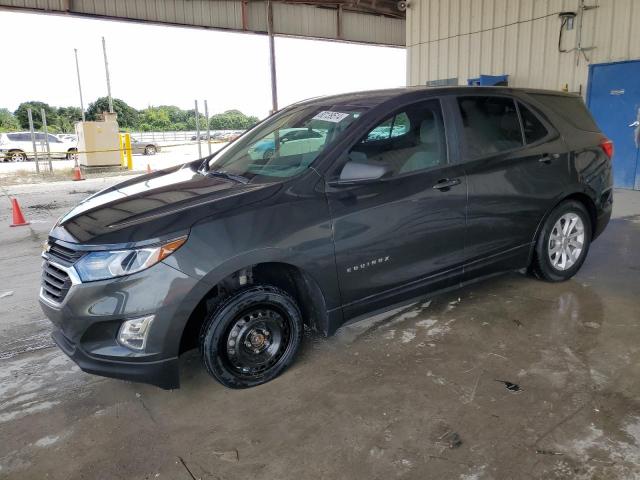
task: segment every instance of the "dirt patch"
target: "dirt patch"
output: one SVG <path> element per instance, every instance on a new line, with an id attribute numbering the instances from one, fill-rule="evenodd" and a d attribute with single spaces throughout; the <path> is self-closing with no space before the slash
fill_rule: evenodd
<path id="1" fill-rule="evenodd" d="M 32 205 L 28 207 L 29 209 L 42 210 L 48 211 L 51 210 L 55 209 L 60 208 L 60 205 L 56 203 L 55 199 L 54 201 L 48 203 L 42 204 L 38 204 Z"/>
<path id="2" fill-rule="evenodd" d="M 54 170 L 54 172 L 40 173 L 40 174 L 29 171 L 18 171 L 0 175 L 0 186 L 4 186 L 39 183 L 47 183 L 65 181 L 70 181 L 73 177 L 73 168 L 66 169 Z M 86 179 L 102 178 L 127 175 L 138 175 L 146 172 L 138 171 L 114 171 L 112 172 L 96 172 L 83 174 Z"/>
<path id="3" fill-rule="evenodd" d="M 77 194 L 92 195 L 98 192 L 100 190 L 78 190 L 72 189 L 74 190 L 69 191 L 68 194 L 71 195 Z"/>

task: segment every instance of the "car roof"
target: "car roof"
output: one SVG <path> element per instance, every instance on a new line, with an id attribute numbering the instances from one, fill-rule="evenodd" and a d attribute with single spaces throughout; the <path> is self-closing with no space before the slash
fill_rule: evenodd
<path id="1" fill-rule="evenodd" d="M 578 97 L 580 95 L 557 91 L 527 88 L 501 87 L 475 86 L 453 86 L 439 87 L 414 86 L 398 88 L 364 91 L 312 98 L 299 102 L 293 105 L 339 105 L 360 106 L 372 108 L 389 100 L 396 99 L 422 92 L 427 96 L 442 94 L 477 94 L 481 93 L 488 94 L 516 94 L 521 93 L 553 95 L 569 97 Z"/>

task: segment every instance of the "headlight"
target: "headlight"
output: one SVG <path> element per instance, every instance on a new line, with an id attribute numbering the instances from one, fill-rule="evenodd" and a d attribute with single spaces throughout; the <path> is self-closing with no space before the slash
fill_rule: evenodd
<path id="1" fill-rule="evenodd" d="M 172 254 L 187 240 L 186 236 L 158 246 L 126 250 L 92 252 L 84 256 L 75 264 L 75 268 L 82 281 L 87 282 L 117 277 L 135 273 L 150 267 Z"/>

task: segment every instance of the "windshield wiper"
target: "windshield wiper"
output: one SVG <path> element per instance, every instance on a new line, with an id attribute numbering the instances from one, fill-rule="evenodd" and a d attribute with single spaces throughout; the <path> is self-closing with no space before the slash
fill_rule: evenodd
<path id="1" fill-rule="evenodd" d="M 239 183 L 246 184 L 249 182 L 249 179 L 243 176 L 238 174 L 234 174 L 221 170 L 209 170 L 202 172 L 206 175 L 210 176 L 223 178 L 235 181 Z"/>

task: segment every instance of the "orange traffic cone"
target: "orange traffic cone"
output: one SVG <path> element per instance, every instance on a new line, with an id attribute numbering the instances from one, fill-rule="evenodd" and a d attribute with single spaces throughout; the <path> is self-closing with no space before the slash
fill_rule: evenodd
<path id="1" fill-rule="evenodd" d="M 28 225 L 30 223 L 25 220 L 25 218 L 18 203 L 17 199 L 11 199 L 12 206 L 13 222 L 10 226 L 13 227 Z"/>
<path id="2" fill-rule="evenodd" d="M 150 162 L 148 162 L 147 165 L 147 174 L 151 174 L 153 172 L 150 166 Z"/>
<path id="3" fill-rule="evenodd" d="M 85 178 L 83 178 L 81 170 L 79 166 L 76 166 L 74 169 L 74 174 L 72 180 L 74 181 L 78 181 L 85 180 Z"/>

